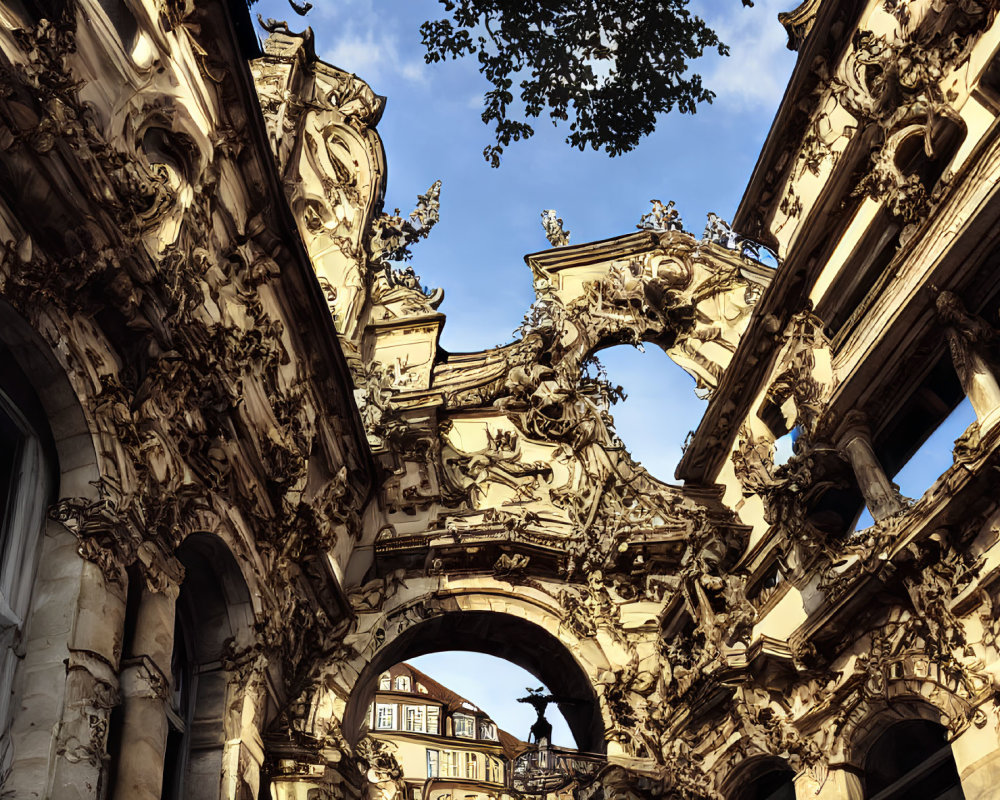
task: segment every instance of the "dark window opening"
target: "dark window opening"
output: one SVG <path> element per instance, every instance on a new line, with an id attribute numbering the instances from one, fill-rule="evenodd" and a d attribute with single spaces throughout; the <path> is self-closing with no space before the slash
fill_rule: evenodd
<path id="1" fill-rule="evenodd" d="M 926 154 L 926 137 L 923 132 L 917 132 L 902 141 L 897 148 L 895 162 L 897 167 L 904 176 L 917 175 L 928 195 L 933 191 L 948 165 L 956 154 L 965 136 L 964 128 L 955 121 L 945 118 L 938 118 L 931 129 L 932 156 Z"/>
<path id="2" fill-rule="evenodd" d="M 66 6 L 65 0 L 25 0 L 23 4 L 25 18 L 37 25 L 43 18 L 52 22 L 58 21 L 63 16 Z"/>
<path id="3" fill-rule="evenodd" d="M 133 14 L 122 0 L 99 0 L 101 6 L 118 35 L 124 49 L 130 54 L 134 47 L 138 32 L 137 22 Z"/>
<path id="4" fill-rule="evenodd" d="M 894 476 L 906 465 L 923 444 L 961 402 L 965 396 L 948 352 L 940 354 L 925 377 L 898 407 L 891 419 L 878 433 L 875 440 L 875 450 L 887 475 Z"/>
<path id="5" fill-rule="evenodd" d="M 755 779 L 733 799 L 736 800 L 795 800 L 795 791 L 793 775 L 790 771 L 772 771 Z"/>
<path id="6" fill-rule="evenodd" d="M 171 661 L 172 686 L 167 709 L 168 727 L 161 797 L 166 800 L 185 797 L 184 782 L 190 745 L 189 731 L 193 714 L 193 698 L 192 685 L 194 678 L 194 671 L 188 654 L 189 648 L 185 640 L 184 624 L 180 614 L 175 619 L 174 646 Z"/>
<path id="7" fill-rule="evenodd" d="M 768 428 L 775 440 L 779 439 L 785 435 L 790 431 L 784 416 L 778 403 L 771 399 L 767 399 L 762 405 L 758 412 L 758 416 L 761 420 Z"/>
<path id="8" fill-rule="evenodd" d="M 827 321 L 826 334 L 835 340 L 836 348 L 855 325 L 847 326 L 848 321 L 852 319 L 856 322 L 864 312 L 862 302 L 876 285 L 895 256 L 900 244 L 901 225 L 893 219 L 887 210 L 882 209 L 878 213 L 852 254 L 817 308 L 817 315 Z"/>
<path id="9" fill-rule="evenodd" d="M 880 735 L 866 755 L 864 771 L 865 800 L 901 800 L 919 797 L 923 800 L 965 800 L 958 773 L 944 725 L 924 720 L 906 720 L 892 725 Z"/>
<path id="10" fill-rule="evenodd" d="M 976 93 L 979 98 L 996 113 L 1000 113 L 1000 54 L 996 54 L 981 75 Z"/>

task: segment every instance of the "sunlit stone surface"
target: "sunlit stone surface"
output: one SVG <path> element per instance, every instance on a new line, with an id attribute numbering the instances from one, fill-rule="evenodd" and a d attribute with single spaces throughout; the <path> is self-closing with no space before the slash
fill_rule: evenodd
<path id="1" fill-rule="evenodd" d="M 417 796 L 369 711 L 382 675 L 408 658 L 443 650 L 476 650 L 520 664 L 548 687 L 585 755 L 501 751 L 505 778 L 476 786 L 475 795 L 536 794 L 557 757 L 567 799 L 993 797 L 1000 773 L 998 745 L 998 385 L 1000 27 L 994 1 L 810 0 L 781 18 L 800 60 L 735 219 L 690 232 L 673 204 L 656 201 L 634 230 L 601 242 L 571 242 L 555 210 L 541 210 L 551 249 L 525 257 L 536 298 L 512 343 L 472 354 L 441 349 L 442 295 L 398 264 L 438 221 L 438 182 L 406 217 L 381 211 L 387 165 L 376 128 L 385 102 L 361 79 L 317 60 L 311 36 L 277 25 L 259 54 L 245 7 L 217 2 L 9 0 L 0 7 L 0 243 L 0 619 L 0 772 L 4 796 L 57 798 L 400 799 Z M 709 406 L 668 485 L 633 461 L 612 425 L 613 387 L 592 357 L 620 343 L 657 346 L 690 375 Z M 951 464 L 916 498 L 902 497 L 892 479 L 966 396 L 977 418 L 955 443 Z"/>

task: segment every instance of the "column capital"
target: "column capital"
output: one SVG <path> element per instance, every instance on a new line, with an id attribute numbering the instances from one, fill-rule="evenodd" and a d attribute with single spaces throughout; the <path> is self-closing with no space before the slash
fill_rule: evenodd
<path id="1" fill-rule="evenodd" d="M 147 656 L 141 656 L 124 660 L 121 671 L 121 687 L 122 695 L 126 698 L 136 698 L 155 699 L 166 701 L 169 695 L 170 682 L 155 662 Z"/>
<path id="2" fill-rule="evenodd" d="M 142 543 L 137 550 L 136 555 L 143 568 L 143 572 L 148 590 L 154 593 L 163 593 L 173 600 L 177 599 L 185 574 L 184 566 L 174 556 L 165 554 L 155 543 L 147 541 Z"/>
<path id="3" fill-rule="evenodd" d="M 835 430 L 834 439 L 839 450 L 843 449 L 853 441 L 860 438 L 870 443 L 872 435 L 868 416 L 862 411 L 855 409 L 846 413 Z"/>

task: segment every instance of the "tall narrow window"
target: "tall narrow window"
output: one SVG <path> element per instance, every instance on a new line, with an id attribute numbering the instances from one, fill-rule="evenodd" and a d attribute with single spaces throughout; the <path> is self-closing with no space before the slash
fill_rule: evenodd
<path id="1" fill-rule="evenodd" d="M 436 706 L 428 706 L 426 712 L 426 733 L 436 734 L 440 734 L 440 709 Z"/>
<path id="2" fill-rule="evenodd" d="M 411 684 L 409 676 L 397 676 L 395 679 L 395 691 L 409 692 Z"/>
<path id="3" fill-rule="evenodd" d="M 475 738 L 475 720 L 473 717 L 457 713 L 453 715 L 454 733 L 456 737 Z"/>
<path id="4" fill-rule="evenodd" d="M 379 681 L 379 690 L 387 691 L 391 689 L 391 678 L 389 673 L 385 672 L 380 676 Z"/>
<path id="5" fill-rule="evenodd" d="M 42 435 L 48 433 L 40 402 L 8 352 L 0 348 L 0 731 L 6 730 L 10 716 L 11 687 L 18 659 L 15 649 L 29 606 L 41 541 L 45 510 L 51 500 L 49 496 L 50 479 Z"/>
<path id="6" fill-rule="evenodd" d="M 430 749 L 427 749 L 427 778 L 439 777 L 439 751 Z"/>
<path id="7" fill-rule="evenodd" d="M 393 704 L 382 704 L 376 704 L 376 729 L 389 730 L 395 729 L 395 718 L 396 706 Z"/>
<path id="8" fill-rule="evenodd" d="M 183 788 L 189 753 L 194 694 L 192 685 L 196 678 L 189 655 L 182 617 L 175 618 L 174 645 L 171 661 L 172 689 L 167 707 L 168 731 L 164 764 L 163 785 L 161 795 L 164 799 L 184 796 Z"/>
<path id="9" fill-rule="evenodd" d="M 450 750 L 443 750 L 440 752 L 441 768 L 440 777 L 460 777 L 459 768 L 458 752 Z"/>
<path id="10" fill-rule="evenodd" d="M 478 779 L 478 761 L 476 753 L 463 753 L 464 757 L 464 772 L 466 778 L 475 780 Z"/>
<path id="11" fill-rule="evenodd" d="M 414 732 L 425 732 L 425 706 L 411 706 L 409 705 L 405 707 L 405 717 L 404 730 Z"/>

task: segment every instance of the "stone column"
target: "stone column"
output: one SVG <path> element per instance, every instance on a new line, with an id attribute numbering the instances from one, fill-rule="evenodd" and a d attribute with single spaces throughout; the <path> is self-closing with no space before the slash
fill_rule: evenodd
<path id="1" fill-rule="evenodd" d="M 54 800 L 75 800 L 95 796 L 92 791 L 106 780 L 107 734 L 111 711 L 119 703 L 119 684 L 117 674 L 125 612 L 125 589 L 127 581 L 124 571 L 111 562 L 105 562 L 106 573 L 92 561 L 82 561 L 74 628 L 69 643 L 69 656 L 65 663 L 65 690 L 63 712 L 56 732 L 56 752 L 50 797 Z"/>
<path id="2" fill-rule="evenodd" d="M 129 657 L 124 660 L 121 675 L 123 703 L 123 721 L 120 754 L 113 795 L 114 800 L 160 800 L 168 729 L 166 710 L 171 688 L 171 665 L 176 601 L 180 586 L 170 583 L 155 593 L 145 586 L 138 608 L 134 640 Z"/>
<path id="3" fill-rule="evenodd" d="M 959 299 L 952 292 L 941 292 L 937 297 L 936 306 L 939 319 L 946 325 L 945 332 L 948 342 L 953 364 L 964 392 L 974 408 L 981 431 L 991 427 L 1000 417 L 1000 385 L 984 354 L 985 349 L 996 340 L 996 334 L 990 325 L 980 318 L 969 315 Z"/>
<path id="4" fill-rule="evenodd" d="M 838 437 L 838 447 L 849 459 L 866 504 L 876 522 L 881 521 L 902 511 L 904 507 L 897 489 L 888 478 L 874 451 L 871 439 L 871 434 L 864 417 L 860 412 L 851 412 L 845 420 Z"/>

